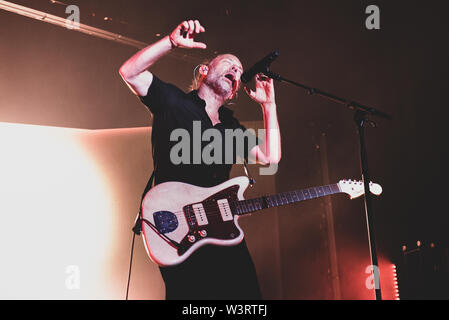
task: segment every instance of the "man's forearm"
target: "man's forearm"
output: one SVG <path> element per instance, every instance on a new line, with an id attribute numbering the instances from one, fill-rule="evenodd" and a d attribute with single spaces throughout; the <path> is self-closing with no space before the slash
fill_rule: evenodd
<path id="1" fill-rule="evenodd" d="M 141 50 L 124 63 L 119 70 L 121 76 L 132 91 L 139 96 L 146 96 L 153 80 L 153 74 L 146 70 L 158 60 L 168 53 L 173 47 L 190 48 L 198 48 L 205 49 L 207 46 L 203 43 L 194 41 L 194 35 L 205 31 L 205 27 L 201 26 L 198 20 L 189 20 L 183 22 L 176 27 L 170 35 L 165 37 L 153 44 Z"/>
<path id="2" fill-rule="evenodd" d="M 124 79 L 131 79 L 137 76 L 148 69 L 152 65 L 158 60 L 168 53 L 172 48 L 172 44 L 168 36 L 167 36 L 156 42 L 141 50 L 134 55 L 123 64 L 120 69 L 120 73 Z"/>
<path id="3" fill-rule="evenodd" d="M 281 142 L 280 133 L 277 115 L 276 104 L 272 102 L 271 104 L 262 106 L 264 114 L 265 140 L 263 151 L 264 154 L 268 163 L 279 163 L 281 156 Z"/>

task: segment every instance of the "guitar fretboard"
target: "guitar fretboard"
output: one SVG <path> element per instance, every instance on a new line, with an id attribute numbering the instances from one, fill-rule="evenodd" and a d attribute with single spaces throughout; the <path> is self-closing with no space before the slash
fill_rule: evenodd
<path id="1" fill-rule="evenodd" d="M 284 205 L 334 194 L 342 192 L 341 191 L 337 183 L 329 185 L 298 190 L 285 192 L 272 195 L 239 201 L 235 203 L 235 214 L 241 215 L 260 210 Z"/>

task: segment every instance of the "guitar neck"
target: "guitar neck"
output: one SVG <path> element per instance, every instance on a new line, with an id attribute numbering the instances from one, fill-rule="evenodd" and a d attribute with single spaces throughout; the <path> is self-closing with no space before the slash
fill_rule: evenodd
<path id="1" fill-rule="evenodd" d="M 250 199 L 237 201 L 235 204 L 235 214 L 242 215 L 268 208 L 276 207 L 284 205 L 321 197 L 333 194 L 340 193 L 341 191 L 338 184 L 333 184 L 329 185 L 303 189 L 279 193 L 277 194 Z"/>

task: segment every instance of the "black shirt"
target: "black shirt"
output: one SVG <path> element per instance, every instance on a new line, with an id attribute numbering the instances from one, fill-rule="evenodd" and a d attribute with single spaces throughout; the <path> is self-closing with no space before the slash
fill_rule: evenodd
<path id="1" fill-rule="evenodd" d="M 205 187 L 214 186 L 229 179 L 229 173 L 233 164 L 226 164 L 224 145 L 225 145 L 225 129 L 239 129 L 246 130 L 233 115 L 233 111 L 224 106 L 220 107 L 219 112 L 220 123 L 214 126 L 205 110 L 205 101 L 198 96 L 197 91 L 192 91 L 187 94 L 175 86 L 164 82 L 155 76 L 146 96 L 141 98 L 142 102 L 150 109 L 154 116 L 152 135 L 153 154 L 155 173 L 155 184 L 170 181 L 179 181 Z M 193 144 L 199 141 L 193 141 L 193 127 L 194 121 L 198 121 L 201 126 L 201 136 L 206 129 L 215 128 L 222 134 L 223 147 L 221 163 L 205 164 L 201 158 L 201 163 L 195 162 Z M 190 164 L 173 164 L 170 158 L 170 151 L 179 141 L 170 141 L 170 136 L 175 129 L 185 129 L 191 137 L 190 150 Z M 237 155 L 241 158 L 248 158 L 248 152 L 257 142 L 257 138 L 245 140 L 244 154 L 240 154 L 238 148 L 235 148 L 235 140 L 233 144 L 234 163 Z M 201 141 L 201 151 L 206 148 L 210 141 Z"/>
<path id="2" fill-rule="evenodd" d="M 197 91 L 185 93 L 174 85 L 163 82 L 157 77 L 153 75 L 153 80 L 146 96 L 140 98 L 154 115 L 152 134 L 153 157 L 155 172 L 155 184 L 171 181 L 179 181 L 205 187 L 214 186 L 228 180 L 232 164 L 223 163 L 225 159 L 225 148 L 222 154 L 224 160 L 220 163 L 206 164 L 201 157 L 199 164 L 194 164 L 193 145 L 196 142 L 191 139 L 190 152 L 190 164 L 174 164 L 170 158 L 170 150 L 180 141 L 171 141 L 170 136 L 175 129 L 185 129 L 193 138 L 193 127 L 194 121 L 201 125 L 201 134 L 206 130 L 212 128 L 217 129 L 222 135 L 222 141 L 225 141 L 225 129 L 245 129 L 233 116 L 233 112 L 225 106 L 220 107 L 219 112 L 220 123 L 213 125 L 205 109 L 206 103 L 198 96 Z M 200 248 L 185 261 L 179 265 L 170 267 L 159 267 L 165 282 L 167 299 L 260 299 L 260 294 L 255 269 L 244 240 L 240 245 L 225 247 L 206 245 Z M 250 150 L 257 143 L 257 139 L 246 139 L 244 150 Z M 210 141 L 202 141 L 201 150 L 207 147 Z M 249 152 L 245 151 L 237 156 L 247 158 Z M 234 146 L 233 151 L 234 156 L 238 151 Z M 148 184 L 145 193 L 150 186 Z"/>

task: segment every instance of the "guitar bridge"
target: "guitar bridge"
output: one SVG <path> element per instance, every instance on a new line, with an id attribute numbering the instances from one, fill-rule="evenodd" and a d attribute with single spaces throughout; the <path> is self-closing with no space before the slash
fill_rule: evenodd
<path id="1" fill-rule="evenodd" d="M 192 205 L 188 205 L 184 207 L 183 206 L 183 211 L 186 218 L 188 224 L 191 229 L 195 227 L 197 225 L 197 221 L 195 215 L 194 209 L 193 209 Z"/>

